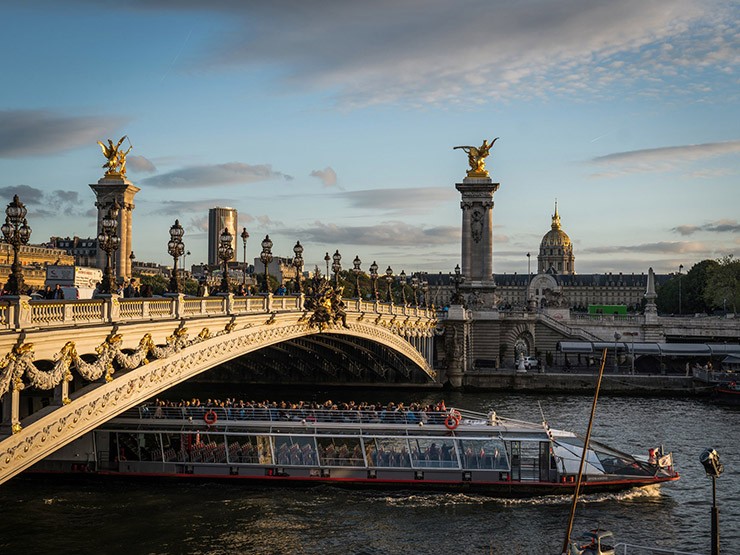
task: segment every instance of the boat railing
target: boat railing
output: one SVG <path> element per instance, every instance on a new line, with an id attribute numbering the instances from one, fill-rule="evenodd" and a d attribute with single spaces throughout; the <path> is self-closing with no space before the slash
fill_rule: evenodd
<path id="1" fill-rule="evenodd" d="M 449 412 L 410 410 L 369 410 L 365 409 L 351 410 L 319 409 L 289 409 L 273 407 L 207 406 L 174 407 L 150 405 L 143 405 L 120 414 L 124 418 L 178 420 L 198 420 L 211 425 L 221 422 L 291 422 L 308 424 L 323 423 L 412 425 L 443 425 Z"/>
<path id="2" fill-rule="evenodd" d="M 695 552 L 689 552 L 672 549 L 667 549 L 630 544 L 621 542 L 614 544 L 614 555 L 640 555 L 644 554 L 653 555 L 700 555 Z"/>

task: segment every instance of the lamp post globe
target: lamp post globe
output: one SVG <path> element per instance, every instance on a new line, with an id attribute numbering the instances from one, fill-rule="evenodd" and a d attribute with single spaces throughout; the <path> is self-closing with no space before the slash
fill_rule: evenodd
<path id="1" fill-rule="evenodd" d="M 418 296 L 419 280 L 418 275 L 414 274 L 411 279 L 411 285 L 413 293 L 414 302 L 414 306 L 418 308 Z"/>
<path id="2" fill-rule="evenodd" d="M 341 270 L 341 255 L 337 249 L 332 257 L 333 261 L 332 266 L 332 270 L 334 274 L 335 288 L 338 288 L 339 284 L 339 273 Z"/>
<path id="3" fill-rule="evenodd" d="M 361 299 L 361 294 L 360 287 L 359 278 L 361 271 L 361 260 L 357 254 L 353 261 L 353 272 L 355 275 L 356 280 L 355 281 L 355 296 L 359 299 Z"/>
<path id="4" fill-rule="evenodd" d="M 240 236 L 241 236 L 243 243 L 243 260 L 244 264 L 243 273 L 243 280 L 242 284 L 246 290 L 246 279 L 248 267 L 247 260 L 247 241 L 249 237 L 249 233 L 244 226 L 243 229 Z"/>
<path id="5" fill-rule="evenodd" d="M 264 266 L 264 272 L 263 293 L 269 293 L 269 276 L 268 265 L 273 261 L 273 256 L 271 251 L 273 244 L 272 239 L 271 241 L 267 234 L 261 243 L 262 249 L 260 255 L 260 259 Z"/>
<path id="6" fill-rule="evenodd" d="M 293 265 L 296 270 L 296 281 L 298 295 L 302 293 L 301 277 L 304 261 L 302 256 L 304 248 L 298 240 L 293 248 L 294 256 L 293 261 Z"/>
<path id="7" fill-rule="evenodd" d="M 185 251 L 182 239 L 184 235 L 184 230 L 177 218 L 174 224 L 169 228 L 170 240 L 168 243 L 168 254 L 173 257 L 173 268 L 169 284 L 169 289 L 171 293 L 182 293 L 182 285 L 179 274 L 178 265 L 178 259 L 183 256 Z"/>
<path id="8" fill-rule="evenodd" d="M 326 270 L 325 279 L 328 280 L 329 278 L 329 263 L 331 260 L 331 258 L 328 252 L 326 252 L 324 259 L 326 266 Z"/>
<path id="9" fill-rule="evenodd" d="M 393 269 L 389 266 L 385 273 L 385 278 L 387 283 L 388 291 L 387 296 L 388 294 L 388 302 L 393 303 L 392 289 L 393 275 Z"/>
<path id="10" fill-rule="evenodd" d="M 28 243 L 32 231 L 26 220 L 27 209 L 24 204 L 20 201 L 18 195 L 14 195 L 13 200 L 6 208 L 6 219 L 4 224 L 0 228 L 6 242 L 12 246 L 13 250 L 13 262 L 11 266 L 11 271 L 6 286 L 7 291 L 12 295 L 18 295 L 22 293 L 25 288 L 24 279 L 22 272 L 22 266 L 19 259 L 19 254 L 20 246 Z"/>
<path id="11" fill-rule="evenodd" d="M 405 291 L 407 283 L 407 276 L 404 269 L 399 275 L 399 282 L 401 286 L 402 302 L 403 306 L 407 306 L 407 302 L 406 291 Z"/>
<path id="12" fill-rule="evenodd" d="M 233 241 L 234 237 L 227 228 L 224 228 L 219 237 L 218 256 L 223 261 L 223 265 L 221 287 L 221 293 L 229 293 L 228 268 L 228 263 L 234 256 Z"/>
<path id="13" fill-rule="evenodd" d="M 117 226 L 118 228 L 117 216 L 120 208 L 116 200 L 114 201 L 101 221 L 101 229 L 98 238 L 98 245 L 106 254 L 106 264 L 103 274 L 100 291 L 105 294 L 111 294 L 116 290 L 115 277 L 112 267 L 112 261 L 113 253 L 119 248 L 120 242 L 120 238 L 117 234 Z"/>
<path id="14" fill-rule="evenodd" d="M 371 280 L 372 280 L 373 296 L 376 302 L 378 301 L 378 291 L 377 287 L 378 273 L 378 266 L 376 261 L 373 261 L 369 268 Z"/>

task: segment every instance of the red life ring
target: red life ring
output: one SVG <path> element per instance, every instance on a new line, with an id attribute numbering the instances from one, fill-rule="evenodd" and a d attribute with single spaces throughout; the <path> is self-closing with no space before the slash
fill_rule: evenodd
<path id="1" fill-rule="evenodd" d="M 215 424 L 217 420 L 217 415 L 214 410 L 210 410 L 205 413 L 205 414 L 203 418 L 204 422 L 209 426 Z"/>
<path id="2" fill-rule="evenodd" d="M 459 426 L 461 419 L 461 414 L 457 411 L 451 411 L 447 416 L 445 420 L 445 426 L 450 430 L 454 430 Z"/>

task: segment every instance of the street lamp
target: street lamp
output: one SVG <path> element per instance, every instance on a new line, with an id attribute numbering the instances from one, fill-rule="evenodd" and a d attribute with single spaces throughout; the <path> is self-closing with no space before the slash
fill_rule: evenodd
<path id="1" fill-rule="evenodd" d="M 186 262 L 186 257 L 191 255 L 191 253 L 189 250 L 184 253 L 183 258 L 183 280 L 187 279 L 187 272 L 186 267 L 187 269 Z"/>
<path id="2" fill-rule="evenodd" d="M 681 280 L 683 265 L 679 265 L 678 276 L 679 282 L 678 280 L 679 290 L 679 315 L 683 314 L 682 313 L 682 280 Z"/>
<path id="3" fill-rule="evenodd" d="M 418 301 L 418 297 L 417 292 L 419 285 L 419 279 L 417 274 L 414 274 L 411 279 L 411 285 L 413 292 L 414 304 L 415 308 L 419 306 Z"/>
<path id="4" fill-rule="evenodd" d="M 373 261 L 369 268 L 371 280 L 372 280 L 373 296 L 376 302 L 378 301 L 378 291 L 377 287 L 378 271 L 378 266 L 376 262 L 377 261 Z"/>
<path id="5" fill-rule="evenodd" d="M 246 254 L 247 256 L 247 241 L 249 237 L 249 233 L 247 231 L 244 226 L 241 235 L 243 242 L 243 259 L 244 263 L 243 276 L 243 286 L 246 291 L 246 282 L 247 270 L 248 268 Z"/>
<path id="6" fill-rule="evenodd" d="M 218 256 L 223 262 L 223 269 L 221 285 L 221 292 L 225 294 L 229 292 L 228 269 L 228 263 L 234 256 L 233 242 L 234 236 L 229 232 L 228 228 L 224 228 L 219 237 Z"/>
<path id="7" fill-rule="evenodd" d="M 168 244 L 168 254 L 173 257 L 174 262 L 169 285 L 169 289 L 171 293 L 179 293 L 182 291 L 182 287 L 178 271 L 178 258 L 184 254 L 184 245 L 182 241 L 184 230 L 180 224 L 178 219 L 176 219 L 174 224 L 170 228 L 169 233 L 171 238 Z"/>
<path id="8" fill-rule="evenodd" d="M 423 297 L 423 305 L 426 309 L 430 306 L 431 306 L 428 299 L 429 288 L 429 284 L 427 279 L 423 279 L 421 282 L 421 286 Z"/>
<path id="9" fill-rule="evenodd" d="M 638 332 L 624 332 L 623 335 L 631 337 L 631 374 L 635 375 L 635 361 L 634 340 L 634 336 L 638 336 Z"/>
<path id="10" fill-rule="evenodd" d="M 339 273 L 341 270 L 341 255 L 337 249 L 333 256 L 332 270 L 334 273 L 335 284 L 335 288 L 339 288 Z"/>
<path id="11" fill-rule="evenodd" d="M 385 278 L 387 282 L 388 288 L 388 302 L 393 303 L 392 289 L 391 287 L 393 280 L 393 269 L 389 266 L 385 273 Z"/>
<path id="12" fill-rule="evenodd" d="M 106 265 L 104 269 L 103 276 L 100 289 L 101 293 L 110 294 L 114 292 L 116 288 L 114 273 L 112 269 L 112 254 L 119 248 L 120 242 L 120 238 L 117 234 L 117 219 L 120 208 L 117 201 L 115 201 L 109 208 L 105 216 L 101 222 L 101 230 L 98 236 L 98 245 L 106 254 Z"/>
<path id="13" fill-rule="evenodd" d="M 133 268 L 135 257 L 134 251 L 131 251 L 129 257 L 130 264 L 131 270 L 132 275 L 133 273 Z"/>
<path id="14" fill-rule="evenodd" d="M 450 304 L 457 304 L 462 305 L 463 301 L 462 297 L 460 293 L 460 285 L 464 280 L 464 276 L 462 276 L 461 271 L 459 264 L 457 264 L 454 270 L 454 276 L 452 276 L 453 283 L 454 287 L 454 292 L 450 300 Z"/>
<path id="15" fill-rule="evenodd" d="M 8 291 L 11 295 L 19 295 L 24 288 L 24 280 L 22 272 L 22 266 L 19 260 L 19 250 L 21 245 L 27 244 L 31 234 L 31 229 L 27 224 L 26 216 L 27 210 L 25 206 L 19 199 L 18 195 L 14 195 L 13 200 L 6 208 L 6 219 L 4 224 L 0 227 L 6 242 L 12 246 L 14 255 L 11 270 L 6 287 Z"/>
<path id="16" fill-rule="evenodd" d="M 304 262 L 302 255 L 304 248 L 298 240 L 293 248 L 294 256 L 293 261 L 293 265 L 296 270 L 296 276 L 297 290 L 300 295 L 302 293 L 301 278 L 302 270 Z"/>
<path id="17" fill-rule="evenodd" d="M 528 261 L 528 274 L 527 291 L 526 296 L 527 294 L 527 301 L 529 297 L 529 288 L 531 281 L 531 266 L 530 264 L 531 260 L 531 256 L 529 252 L 526 254 Z"/>
<path id="18" fill-rule="evenodd" d="M 403 269 L 399 275 L 399 281 L 401 285 L 402 298 L 402 302 L 403 306 L 407 306 L 407 300 L 405 290 L 406 285 L 407 281 L 406 282 L 407 277 L 404 270 Z"/>
<path id="19" fill-rule="evenodd" d="M 326 269 L 325 278 L 327 281 L 329 278 L 329 263 L 331 259 L 328 252 L 326 252 L 324 259 L 326 265 Z"/>
<path id="20" fill-rule="evenodd" d="M 361 299 L 361 295 L 359 278 L 361 271 L 361 260 L 357 254 L 353 262 L 353 271 L 355 275 L 356 279 L 356 284 L 355 282 L 356 287 L 355 294 L 358 299 Z"/>
<path id="21" fill-rule="evenodd" d="M 712 543 L 711 555 L 719 555 L 719 510 L 716 503 L 716 480 L 722 473 L 724 469 L 719 457 L 718 453 L 715 449 L 707 448 L 701 454 L 699 459 L 704 468 L 707 475 L 712 478 L 712 502 L 711 521 Z"/>
<path id="22" fill-rule="evenodd" d="M 269 293 L 270 290 L 269 285 L 269 276 L 268 265 L 273 261 L 273 256 L 271 251 L 273 243 L 267 234 L 261 244 L 262 248 L 260 255 L 260 259 L 264 266 L 264 274 L 263 293 Z"/>
<path id="23" fill-rule="evenodd" d="M 618 372 L 618 364 L 617 347 L 617 343 L 620 338 L 621 338 L 621 334 L 619 332 L 615 332 L 614 335 L 615 342 L 614 347 L 614 367 L 615 373 Z"/>

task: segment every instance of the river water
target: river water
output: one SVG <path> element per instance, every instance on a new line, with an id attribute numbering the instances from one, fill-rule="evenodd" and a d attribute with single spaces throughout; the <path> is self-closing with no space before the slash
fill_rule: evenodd
<path id="1" fill-rule="evenodd" d="M 168 480 L 75 479 L 63 477 L 18 477 L 0 487 L 0 551 L 11 554 L 62 553 L 131 554 L 366 554 L 560 554 L 572 499 L 563 497 L 508 500 L 468 494 L 411 493 L 406 491 L 369 492 L 322 486 L 298 489 L 211 482 Z M 740 554 L 740 409 L 692 399 L 600 397 L 592 437 L 627 452 L 642 453 L 662 443 L 672 451 L 682 479 L 658 488 L 617 494 L 586 496 L 577 508 L 573 534 L 598 526 L 613 531 L 617 541 L 701 553 L 710 553 L 711 482 L 697 459 L 704 447 L 716 447 L 726 470 L 717 481 L 717 502 L 720 508 L 721 553 Z M 540 406 L 551 426 L 585 434 L 592 400 L 585 396 L 363 390 L 333 391 L 305 393 L 301 399 L 435 402 L 444 398 L 448 406 L 480 411 L 496 410 L 502 416 L 540 422 Z M 283 391 L 268 398 L 292 400 L 300 397 Z M 241 399 L 266 398 L 246 391 Z M 239 397 L 232 389 L 227 396 Z"/>

